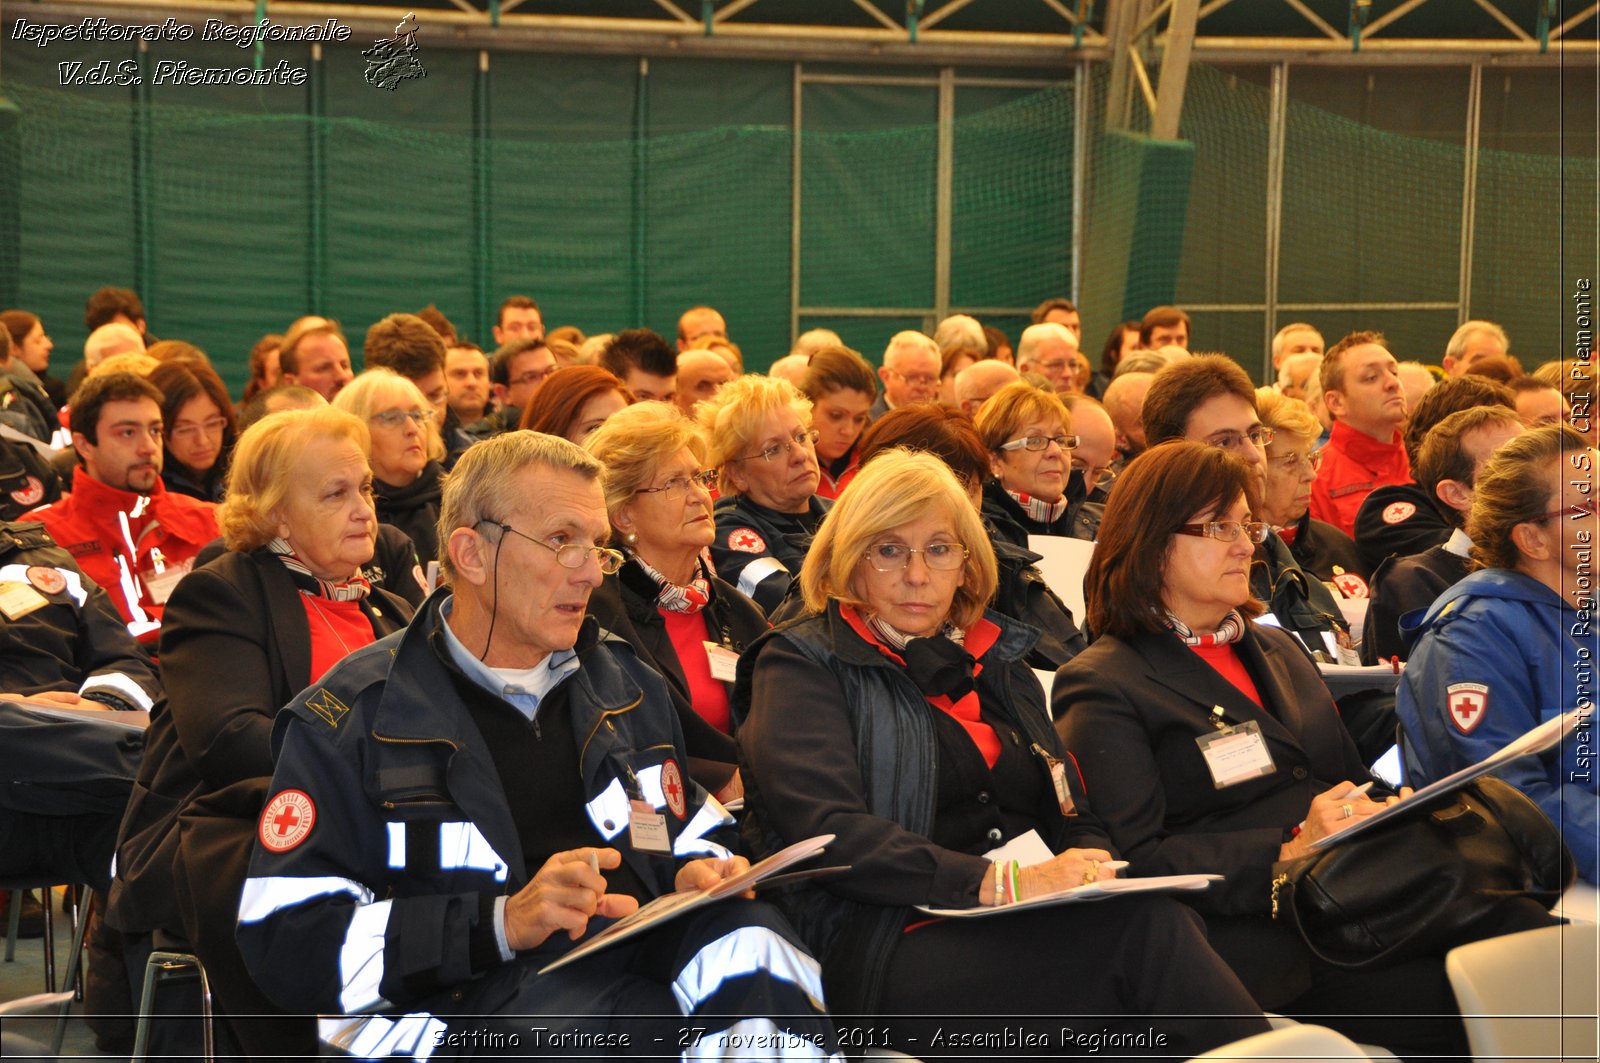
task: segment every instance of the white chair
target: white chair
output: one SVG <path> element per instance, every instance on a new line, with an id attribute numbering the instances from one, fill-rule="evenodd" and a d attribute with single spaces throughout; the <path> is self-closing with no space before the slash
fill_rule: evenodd
<path id="1" fill-rule="evenodd" d="M 1597 949 L 1600 945 L 1600 926 L 1587 924 L 1550 927 L 1487 939 L 1453 949 L 1446 956 L 1446 970 L 1463 1017 L 1473 1055 L 1480 1061 L 1493 1059 L 1497 1063 L 1573 1061 L 1592 1063 L 1600 1056 L 1596 1025 L 1600 1025 L 1600 984 L 1597 980 Z"/>
<path id="2" fill-rule="evenodd" d="M 1220 1046 L 1192 1059 L 1212 1063 L 1230 1060 L 1279 1061 L 1286 1063 L 1351 1063 L 1366 1063 L 1371 1059 L 1363 1048 L 1343 1035 L 1329 1028 L 1307 1024 L 1293 1024 Z"/>

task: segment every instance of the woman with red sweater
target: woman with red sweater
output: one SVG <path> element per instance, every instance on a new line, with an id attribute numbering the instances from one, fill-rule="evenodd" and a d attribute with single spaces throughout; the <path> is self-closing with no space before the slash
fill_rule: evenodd
<path id="1" fill-rule="evenodd" d="M 698 426 L 666 403 L 639 403 L 614 414 L 586 440 L 586 448 L 606 466 L 603 480 L 610 521 L 628 561 L 590 596 L 589 610 L 602 627 L 624 639 L 666 679 L 685 735 L 692 777 L 724 801 L 742 795 L 735 746 L 730 735 L 729 700 L 737 656 L 768 627 L 764 614 L 749 598 L 715 575 L 706 553 L 715 536 L 710 487 L 715 474 L 704 467 L 708 447 Z"/>

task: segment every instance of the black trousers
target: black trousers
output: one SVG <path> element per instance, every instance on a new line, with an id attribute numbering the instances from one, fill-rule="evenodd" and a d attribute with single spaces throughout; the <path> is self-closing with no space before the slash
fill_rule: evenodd
<path id="1" fill-rule="evenodd" d="M 919 926 L 902 935 L 891 959 L 878 1016 L 868 1024 L 895 1049 L 925 1059 L 986 1059 L 1022 1055 L 1170 1056 L 1181 1059 L 1269 1029 L 1258 1005 L 1206 940 L 1203 922 L 1191 908 L 1165 897 L 1124 897 L 1111 900 Z M 840 1017 L 841 1031 L 849 1041 L 851 1025 Z"/>

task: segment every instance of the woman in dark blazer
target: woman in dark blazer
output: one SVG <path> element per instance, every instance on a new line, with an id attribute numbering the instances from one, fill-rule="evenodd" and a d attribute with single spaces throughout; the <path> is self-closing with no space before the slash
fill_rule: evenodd
<path id="1" fill-rule="evenodd" d="M 359 569 L 372 557 L 375 530 L 366 426 L 350 414 L 326 407 L 270 415 L 241 437 L 229 475 L 229 494 L 217 516 L 230 552 L 183 577 L 167 604 L 159 649 L 168 707 L 152 719 L 143 762 L 123 824 L 106 920 L 128 937 L 128 964 L 135 988 L 143 983 L 143 965 L 157 933 L 182 940 L 202 957 L 223 1015 L 277 1015 L 244 971 L 231 937 L 256 820 L 273 768 L 270 740 L 276 712 L 348 653 L 404 626 L 412 610 L 403 600 L 368 586 Z M 286 1055 L 292 1045 L 315 1051 L 315 1031 L 304 1019 L 223 1023 L 249 1054 Z M 330 727 L 338 722 L 337 707 L 329 706 Z"/>
<path id="2" fill-rule="evenodd" d="M 766 617 L 753 601 L 714 574 L 704 554 L 715 536 L 710 490 L 713 474 L 703 469 L 707 446 L 699 426 L 665 403 L 642 403 L 622 409 L 591 434 L 583 445 L 605 465 L 604 482 L 609 517 L 628 561 L 593 592 L 588 607 L 602 627 L 628 642 L 640 656 L 666 678 L 685 736 L 692 777 L 714 795 L 727 801 L 743 795 L 728 709 L 737 655 L 768 629 Z"/>
<path id="3" fill-rule="evenodd" d="M 1381 1045 L 1403 1056 L 1467 1051 L 1440 955 L 1354 972 L 1315 961 L 1293 928 L 1270 919 L 1275 864 L 1308 855 L 1310 842 L 1382 809 L 1386 794 L 1355 792 L 1371 780 L 1314 664 L 1292 635 L 1251 621 L 1262 609 L 1249 593 L 1253 548 L 1268 526 L 1251 518 L 1259 483 L 1248 465 L 1219 448 L 1177 440 L 1152 448 L 1129 465 L 1112 493 L 1098 546 L 1086 576 L 1087 619 L 1099 639 L 1058 671 L 1052 694 L 1058 731 L 1076 756 L 1113 842 L 1140 876 L 1213 871 L 1226 877 L 1191 901 L 1205 915 L 1212 943 L 1266 1008 L 1337 1028 L 1359 1041 Z M 1205 752 L 1214 735 L 1227 737 L 1248 751 L 1242 771 Z"/>

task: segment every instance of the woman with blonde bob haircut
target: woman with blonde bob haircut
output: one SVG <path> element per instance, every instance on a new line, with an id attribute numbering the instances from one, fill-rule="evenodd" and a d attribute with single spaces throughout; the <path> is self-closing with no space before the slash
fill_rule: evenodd
<path id="1" fill-rule="evenodd" d="M 1146 1028 L 1131 1017 L 1161 1013 L 1170 1051 L 1185 1056 L 1267 1028 L 1254 1003 L 1207 944 L 1199 917 L 1169 898 L 1123 898 L 1112 909 L 1041 907 L 993 921 L 929 920 L 914 905 L 965 909 L 1003 905 L 1116 876 L 1109 844 L 1046 714 L 1044 692 L 1025 660 L 1037 633 L 983 607 L 997 580 L 991 545 L 968 496 L 943 460 L 897 447 L 872 457 L 830 510 L 805 562 L 800 581 L 811 614 L 758 639 L 741 660 L 735 719 L 746 788 L 746 835 L 767 852 L 817 834 L 834 834 L 829 859 L 847 870 L 787 892 L 781 904 L 822 965 L 827 998 L 842 1013 L 877 1016 L 899 1041 L 932 1036 L 953 1015 L 1008 1014 L 1041 1033 L 1070 1013 L 1126 1017 L 1095 1020 L 1110 1030 Z M 1032 831 L 1028 867 L 992 851 Z"/>
<path id="2" fill-rule="evenodd" d="M 1339 528 L 1309 516 L 1310 500 L 1322 457 L 1316 445 L 1322 426 L 1306 403 L 1267 386 L 1256 389 L 1257 414 L 1263 426 L 1275 433 L 1266 447 L 1265 484 L 1257 516 L 1277 530 L 1300 566 L 1321 581 L 1332 583 L 1344 597 L 1367 598 L 1370 571 L 1351 537 Z"/>
<path id="3" fill-rule="evenodd" d="M 605 466 L 602 479 L 609 519 L 626 556 L 623 567 L 606 578 L 590 597 L 589 611 L 605 629 L 622 638 L 665 679 L 685 737 L 691 777 L 725 801 L 742 795 L 729 717 L 734 665 L 739 654 L 768 628 L 764 614 L 751 600 L 714 574 L 702 558 L 715 537 L 710 487 L 714 474 L 705 469 L 706 443 L 699 426 L 667 403 L 646 402 L 619 411 L 588 437 L 584 447 Z"/>
<path id="4" fill-rule="evenodd" d="M 1079 439 L 1070 433 L 1071 415 L 1058 395 L 1019 381 L 996 392 L 979 410 L 975 425 L 988 452 L 993 479 L 984 486 L 983 513 L 1003 539 L 1026 549 L 1029 535 L 1053 535 L 1094 540 L 1097 531 L 1099 506 L 1083 506 L 1086 493 L 1081 470 L 1071 469 L 1071 457 Z"/>
<path id="5" fill-rule="evenodd" d="M 438 557 L 437 523 L 440 497 L 445 473 L 441 463 L 446 451 L 427 399 L 413 381 L 383 367 L 364 371 L 335 395 L 333 406 L 360 417 L 371 432 L 370 460 L 373 476 L 373 490 L 379 522 L 397 527 L 412 539 L 419 563 L 425 565 Z"/>
<path id="6" fill-rule="evenodd" d="M 154 717 L 122 830 L 106 919 L 129 939 L 128 968 L 139 978 L 155 931 L 180 935 L 204 961 L 221 1015 L 252 1016 L 230 1030 L 250 1057 L 316 1050 L 315 1021 L 283 1014 L 256 989 L 234 945 L 234 924 L 267 779 L 273 772 L 271 733 L 278 710 L 348 654 L 404 626 L 411 613 L 408 603 L 368 584 L 361 570 L 373 557 L 376 529 L 367 459 L 368 430 L 356 416 L 327 407 L 268 415 L 241 435 L 230 466 L 228 495 L 216 516 L 229 551 L 182 577 L 165 608 L 159 649 L 169 710 Z M 177 817 L 188 811 L 228 816 L 226 844 L 210 843 L 190 853 Z M 181 905 L 174 898 L 187 893 L 195 902 Z"/>
<path id="7" fill-rule="evenodd" d="M 816 496 L 820 478 L 811 402 L 788 382 L 755 374 L 734 379 L 696 407 L 697 418 L 709 438 L 709 465 L 719 469 L 720 497 L 715 508 L 716 539 L 711 548 L 718 575 L 771 614 L 782 601 L 805 558 L 807 545 L 827 510 L 827 501 Z"/>

